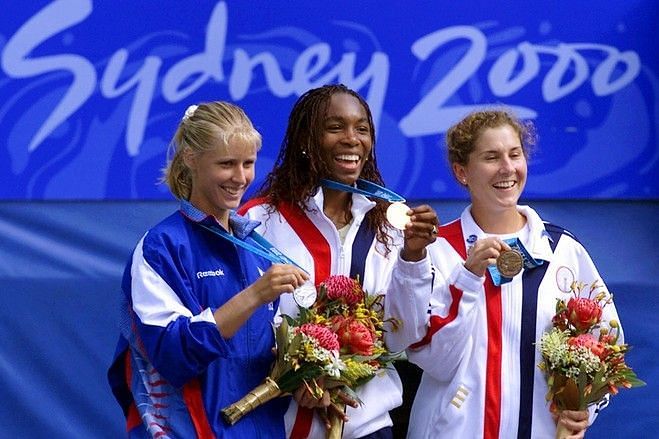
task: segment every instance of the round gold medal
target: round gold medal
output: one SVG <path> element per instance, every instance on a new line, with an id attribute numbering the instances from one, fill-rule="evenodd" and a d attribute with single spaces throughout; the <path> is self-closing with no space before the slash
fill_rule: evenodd
<path id="1" fill-rule="evenodd" d="M 389 205 L 386 212 L 386 217 L 390 224 L 397 229 L 404 230 L 406 225 L 411 221 L 410 215 L 407 215 L 409 208 L 408 206 L 401 202 L 394 202 Z"/>
<path id="2" fill-rule="evenodd" d="M 524 264 L 523 262 L 523 258 L 520 252 L 516 250 L 508 250 L 502 252 L 499 256 L 496 261 L 496 266 L 501 275 L 508 278 L 511 278 L 518 274 L 522 269 Z"/>

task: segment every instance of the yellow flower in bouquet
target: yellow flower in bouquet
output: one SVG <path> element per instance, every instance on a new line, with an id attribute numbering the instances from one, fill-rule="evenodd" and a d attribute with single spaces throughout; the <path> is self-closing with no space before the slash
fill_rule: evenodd
<path id="1" fill-rule="evenodd" d="M 379 371 L 387 367 L 394 361 L 402 357 L 402 353 L 390 353 L 384 342 L 384 333 L 389 322 L 395 330 L 397 322 L 392 319 L 387 322 L 384 318 L 383 294 L 369 295 L 362 288 L 359 280 L 335 274 L 319 285 L 318 299 L 310 310 L 301 310 L 301 315 L 305 314 L 310 318 L 324 321 L 338 337 L 341 357 L 344 363 L 352 366 L 351 371 L 344 371 L 334 382 L 346 385 L 348 394 L 353 394 L 356 388 L 376 376 Z M 359 366 L 360 373 L 354 373 Z"/>
<path id="2" fill-rule="evenodd" d="M 394 361 L 402 357 L 402 353 L 392 353 L 388 351 L 384 341 L 385 324 L 390 323 L 395 331 L 398 322 L 393 319 L 384 320 L 383 294 L 369 295 L 363 290 L 359 280 L 340 275 L 333 275 L 320 284 L 316 303 L 308 310 L 301 309 L 300 314 L 303 319 L 325 323 L 337 336 L 340 347 L 340 358 L 345 367 L 338 376 L 325 378 L 325 387 L 332 389 L 332 402 L 340 411 L 346 406 L 338 394 L 339 390 L 356 402 L 361 403 L 355 390 L 369 381 Z M 340 438 L 344 420 L 337 416 L 331 416 L 327 438 Z"/>
<path id="3" fill-rule="evenodd" d="M 327 326 L 297 321 L 285 315 L 282 322 L 275 330 L 277 354 L 270 376 L 261 384 L 240 400 L 222 410 L 223 417 L 231 426 L 246 414 L 260 405 L 274 398 L 294 391 L 304 385 L 315 397 L 322 397 L 323 389 L 317 384 L 317 379 L 324 376 L 333 377 L 338 377 L 346 365 L 339 359 L 339 345 L 337 337 Z"/>
<path id="4" fill-rule="evenodd" d="M 352 399 L 359 402 L 355 389 L 375 377 L 377 373 L 403 355 L 390 353 L 385 346 L 383 335 L 385 328 L 383 295 L 369 296 L 363 289 L 358 281 L 342 275 L 329 276 L 319 287 L 317 300 L 311 308 L 299 307 L 299 315 L 295 318 L 283 314 L 283 321 L 275 330 L 277 354 L 270 376 L 259 386 L 239 401 L 222 410 L 225 420 L 232 425 L 245 414 L 271 399 L 284 394 L 293 392 L 304 385 L 311 394 L 320 399 L 325 391 L 318 384 L 319 379 L 323 378 L 325 388 L 332 390 L 334 396 L 338 388 Z M 333 402 L 338 405 L 343 404 L 335 396 Z M 395 321 L 391 321 L 395 328 Z"/>
<path id="5" fill-rule="evenodd" d="M 552 411 L 569 410 L 585 410 L 588 406 L 600 400 L 607 394 L 616 394 L 619 387 L 629 388 L 644 385 L 625 361 L 625 354 L 630 348 L 627 344 L 619 343 L 620 327 L 617 321 L 613 320 L 606 322 L 602 321 L 603 308 L 612 302 L 612 296 L 604 291 L 596 282 L 590 285 L 587 297 L 584 293 L 587 284 L 574 281 L 571 287 L 572 297 L 567 301 L 558 298 L 556 306 L 556 313 L 552 320 L 552 328 L 541 337 L 539 348 L 543 359 L 538 367 L 545 372 L 549 389 L 546 398 L 551 404 Z"/>

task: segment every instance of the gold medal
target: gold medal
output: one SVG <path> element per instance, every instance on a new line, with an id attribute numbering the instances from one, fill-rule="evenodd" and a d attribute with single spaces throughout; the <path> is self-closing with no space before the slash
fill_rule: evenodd
<path id="1" fill-rule="evenodd" d="M 502 251 L 496 261 L 496 266 L 501 275 L 508 278 L 511 278 L 520 273 L 524 265 L 523 257 L 519 251 L 515 250 Z"/>
<path id="2" fill-rule="evenodd" d="M 409 210 L 408 206 L 401 202 L 394 202 L 389 205 L 386 212 L 386 217 L 390 224 L 397 229 L 404 230 L 406 225 L 411 221 L 410 216 L 406 214 Z"/>

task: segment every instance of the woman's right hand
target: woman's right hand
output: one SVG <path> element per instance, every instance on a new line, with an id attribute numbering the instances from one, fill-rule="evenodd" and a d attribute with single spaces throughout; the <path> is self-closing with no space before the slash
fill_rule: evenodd
<path id="1" fill-rule="evenodd" d="M 300 406 L 316 410 L 317 413 L 328 431 L 331 426 L 331 417 L 337 417 L 347 423 L 349 419 L 345 412 L 343 405 L 347 405 L 354 408 L 359 406 L 358 402 L 351 398 L 338 388 L 329 389 L 325 388 L 324 378 L 320 377 L 315 381 L 323 392 L 322 397 L 316 398 L 312 393 L 308 387 L 304 384 L 293 393 L 293 398 Z M 342 403 L 339 405 L 332 400 Z"/>
<path id="2" fill-rule="evenodd" d="M 272 302 L 278 298 L 282 293 L 292 293 L 294 289 L 302 285 L 309 279 L 309 275 L 299 268 L 293 265 L 283 264 L 273 264 L 261 277 L 249 287 L 256 295 L 260 303 L 267 303 Z"/>
<path id="3" fill-rule="evenodd" d="M 467 259 L 464 264 L 465 268 L 474 274 L 480 277 L 484 276 L 488 266 L 496 264 L 496 260 L 503 250 L 511 250 L 510 246 L 497 237 L 491 237 L 477 240 L 474 244 L 468 251 Z"/>

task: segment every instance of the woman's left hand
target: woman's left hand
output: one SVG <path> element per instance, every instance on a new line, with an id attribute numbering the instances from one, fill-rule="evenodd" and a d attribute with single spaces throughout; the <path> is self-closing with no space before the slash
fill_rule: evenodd
<path id="1" fill-rule="evenodd" d="M 563 438 L 566 439 L 583 439 L 588 426 L 589 414 L 588 410 L 576 411 L 564 410 L 557 414 L 554 415 L 557 424 L 562 424 L 567 430 L 572 432 L 572 434 Z"/>
<path id="2" fill-rule="evenodd" d="M 424 258 L 426 254 L 426 247 L 436 240 L 439 222 L 436 212 L 428 205 L 421 205 L 411 209 L 410 221 L 405 227 L 404 233 L 405 241 L 401 256 L 405 261 L 418 261 Z"/>

